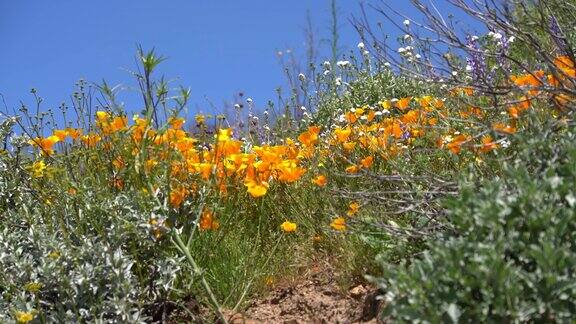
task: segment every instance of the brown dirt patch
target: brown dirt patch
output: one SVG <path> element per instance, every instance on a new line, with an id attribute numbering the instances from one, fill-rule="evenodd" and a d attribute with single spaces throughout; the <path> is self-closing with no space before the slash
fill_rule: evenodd
<path id="1" fill-rule="evenodd" d="M 235 314 L 227 313 L 230 323 L 377 323 L 375 317 L 378 307 L 376 290 L 364 284 L 359 284 L 344 292 L 337 285 L 336 276 L 331 270 L 317 270 L 294 283 L 280 285 L 273 289 L 265 298 L 252 301 L 248 308 L 242 313 Z"/>

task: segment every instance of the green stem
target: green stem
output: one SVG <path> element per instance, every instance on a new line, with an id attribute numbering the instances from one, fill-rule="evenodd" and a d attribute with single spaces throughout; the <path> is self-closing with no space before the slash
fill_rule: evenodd
<path id="1" fill-rule="evenodd" d="M 216 312 L 222 323 L 227 324 L 228 322 L 222 312 L 220 306 L 205 277 L 201 268 L 197 264 L 191 254 L 190 251 L 186 245 L 182 240 L 179 234 L 173 231 L 177 246 L 184 254 L 189 263 L 192 267 L 195 274 L 200 276 L 201 282 L 204 288 L 208 294 L 211 302 L 215 308 Z"/>
<path id="2" fill-rule="evenodd" d="M 241 304 L 247 293 L 254 281 L 254 276 L 246 286 L 242 294 L 231 312 L 235 313 Z M 265 268 L 268 264 L 271 258 L 275 253 L 279 245 L 279 244 L 284 236 L 282 236 L 284 235 L 280 236 L 271 252 L 268 256 L 264 263 L 263 267 Z"/>

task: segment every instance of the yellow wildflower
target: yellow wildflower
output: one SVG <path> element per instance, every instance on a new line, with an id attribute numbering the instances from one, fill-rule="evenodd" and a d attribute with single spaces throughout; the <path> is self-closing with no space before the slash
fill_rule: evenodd
<path id="1" fill-rule="evenodd" d="M 20 324 L 25 324 L 30 322 L 34 319 L 35 315 L 36 312 L 34 310 L 29 312 L 20 311 L 16 311 L 15 314 L 15 318 L 17 323 Z"/>
<path id="2" fill-rule="evenodd" d="M 205 123 L 205 116 L 201 114 L 197 114 L 195 117 L 195 120 L 198 125 L 201 125 Z"/>
<path id="3" fill-rule="evenodd" d="M 280 226 L 283 231 L 288 233 L 295 232 L 297 228 L 297 224 L 289 221 L 284 221 Z"/>
<path id="4" fill-rule="evenodd" d="M 105 111 L 97 111 L 96 114 L 97 122 L 101 123 L 108 122 L 108 121 L 110 118 L 111 117 L 109 113 Z"/>
<path id="5" fill-rule="evenodd" d="M 245 185 L 249 194 L 256 198 L 264 196 L 267 192 L 269 186 L 267 182 L 261 181 L 263 182 L 258 182 L 251 180 L 245 182 Z"/>
<path id="6" fill-rule="evenodd" d="M 37 282 L 28 282 L 24 287 L 25 290 L 31 293 L 35 293 L 39 292 L 42 287 L 42 284 Z"/>
<path id="7" fill-rule="evenodd" d="M 333 229 L 338 231 L 342 231 L 346 230 L 346 221 L 342 216 L 335 218 L 331 223 L 330 225 Z"/>
<path id="8" fill-rule="evenodd" d="M 44 176 L 44 172 L 46 169 L 47 168 L 45 162 L 42 160 L 38 160 L 33 163 L 31 169 L 33 178 L 40 178 Z"/>
<path id="9" fill-rule="evenodd" d="M 49 258 L 54 260 L 55 259 L 59 258 L 60 254 L 61 253 L 57 250 L 54 250 L 50 252 L 47 256 Z"/>
<path id="10" fill-rule="evenodd" d="M 360 204 L 357 202 L 352 202 L 349 206 L 349 210 L 347 211 L 347 215 L 350 216 L 351 216 L 357 213 L 360 207 Z"/>

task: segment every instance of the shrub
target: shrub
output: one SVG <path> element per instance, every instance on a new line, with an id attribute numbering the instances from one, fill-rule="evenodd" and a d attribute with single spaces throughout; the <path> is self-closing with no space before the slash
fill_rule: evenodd
<path id="1" fill-rule="evenodd" d="M 409 265 L 386 266 L 386 278 L 378 280 L 381 287 L 386 290 L 384 315 L 400 321 L 440 322 L 444 321 L 487 322 L 520 322 L 529 321 L 566 322 L 574 319 L 576 312 L 576 194 L 574 187 L 576 180 L 576 151 L 574 130 L 572 125 L 570 130 L 550 138 L 535 136 L 526 142 L 525 147 L 512 162 L 504 164 L 504 176 L 479 185 L 469 181 L 464 184 L 460 196 L 448 202 L 449 218 L 454 227 L 454 232 L 445 234 L 441 240 L 430 243 L 429 249 Z"/>

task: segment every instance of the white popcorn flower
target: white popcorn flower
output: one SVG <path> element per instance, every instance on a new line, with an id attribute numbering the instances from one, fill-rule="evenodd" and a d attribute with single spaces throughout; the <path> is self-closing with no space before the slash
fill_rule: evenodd
<path id="1" fill-rule="evenodd" d="M 364 52 L 363 50 L 363 55 L 366 56 L 367 56 L 371 53 L 369 51 L 365 50 Z"/>
<path id="2" fill-rule="evenodd" d="M 403 21 L 404 26 L 408 27 L 410 25 L 410 21 L 407 19 Z"/>
<path id="3" fill-rule="evenodd" d="M 253 99 L 252 98 L 248 98 L 246 99 L 247 103 L 251 104 L 253 101 Z"/>
<path id="4" fill-rule="evenodd" d="M 326 69 L 330 69 L 331 65 L 329 61 L 324 61 L 323 63 L 323 67 Z"/>
<path id="5" fill-rule="evenodd" d="M 452 74 L 453 76 L 457 76 L 458 74 L 458 72 L 457 71 L 453 71 Z"/>
<path id="6" fill-rule="evenodd" d="M 306 81 L 306 76 L 302 73 L 301 72 L 298 76 L 298 78 L 301 79 L 299 80 L 303 82 Z"/>
<path id="7" fill-rule="evenodd" d="M 307 110 L 305 106 L 301 106 L 300 109 L 300 110 L 305 111 Z"/>
<path id="8" fill-rule="evenodd" d="M 398 53 L 402 53 L 401 54 L 407 51 L 406 50 L 406 49 L 402 47 L 401 47 L 399 48 L 398 49 Z"/>
<path id="9" fill-rule="evenodd" d="M 416 59 L 420 59 L 421 57 L 421 55 L 420 54 L 416 54 L 415 57 Z"/>
<path id="10" fill-rule="evenodd" d="M 509 36 L 508 42 L 513 43 L 515 40 L 515 36 L 511 36 L 510 38 Z"/>
<path id="11" fill-rule="evenodd" d="M 234 108 L 239 109 L 241 108 L 240 104 L 234 104 Z"/>
<path id="12" fill-rule="evenodd" d="M 391 65 L 389 62 L 385 62 L 384 65 L 384 66 L 389 68 Z"/>
<path id="13" fill-rule="evenodd" d="M 346 60 L 344 61 L 339 61 L 336 63 L 338 67 L 342 68 L 346 67 L 350 65 L 350 62 Z"/>
<path id="14" fill-rule="evenodd" d="M 330 70 L 327 70 L 323 72 L 323 75 L 326 76 L 330 74 Z"/>
<path id="15" fill-rule="evenodd" d="M 403 36 L 404 41 L 412 41 L 412 39 L 413 39 L 411 35 L 407 34 Z"/>
<path id="16" fill-rule="evenodd" d="M 491 32 L 488 33 L 488 37 L 489 36 L 496 40 L 500 40 L 503 36 L 499 33 L 495 33 L 491 31 Z"/>
<path id="17" fill-rule="evenodd" d="M 473 70 L 472 66 L 468 64 L 465 69 L 466 69 L 467 72 L 471 72 Z"/>
<path id="18" fill-rule="evenodd" d="M 342 79 L 339 77 L 335 79 L 335 83 L 337 86 L 341 86 L 342 84 Z"/>
<path id="19" fill-rule="evenodd" d="M 357 49 L 364 50 L 365 48 L 365 44 L 363 42 L 359 42 L 361 43 L 358 43 L 357 47 L 359 48 Z"/>

